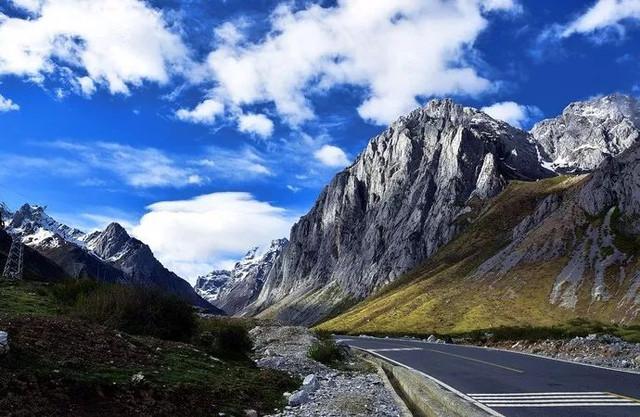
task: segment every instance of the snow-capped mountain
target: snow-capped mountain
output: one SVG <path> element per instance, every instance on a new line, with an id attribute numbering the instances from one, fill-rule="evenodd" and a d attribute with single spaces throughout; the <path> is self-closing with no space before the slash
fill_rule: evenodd
<path id="1" fill-rule="evenodd" d="M 232 278 L 232 271 L 226 270 L 213 270 L 213 271 L 203 276 L 199 276 L 194 287 L 197 293 L 206 300 L 215 305 L 222 291 Z"/>
<path id="2" fill-rule="evenodd" d="M 534 126 L 531 133 L 540 147 L 541 158 L 547 167 L 561 173 L 590 171 L 596 168 L 608 157 L 616 156 L 640 139 L 640 101 L 634 97 L 618 94 L 610 95 L 568 105 L 558 117 L 542 121 Z"/>
<path id="3" fill-rule="evenodd" d="M 7 210 L 6 216 L 11 219 L 9 221 L 5 220 L 7 229 L 9 233 L 21 236 L 23 243 L 32 246 L 46 246 L 51 247 L 62 244 L 62 241 L 73 243 L 82 247 L 85 233 L 77 229 L 70 227 L 55 220 L 45 212 L 46 207 L 35 205 L 24 204 L 14 214 Z"/>
<path id="4" fill-rule="evenodd" d="M 251 249 L 240 261 L 236 263 L 232 271 L 214 271 L 204 276 L 198 278 L 195 286 L 196 292 L 213 304 L 229 314 L 240 314 L 247 305 L 254 301 L 262 289 L 264 282 L 274 263 L 277 258 L 287 246 L 288 240 L 283 238 L 274 240 L 265 248 L 256 247 Z"/>
<path id="5" fill-rule="evenodd" d="M 212 306 L 196 294 L 187 282 L 165 268 L 154 256 L 149 247 L 142 242 L 130 236 L 123 227 L 116 223 L 112 223 L 103 231 L 98 231 L 88 234 L 59 222 L 45 212 L 45 207 L 25 204 L 14 213 L 5 208 L 3 218 L 6 223 L 6 231 L 12 235 L 20 238 L 24 244 L 36 250 L 58 264 L 71 277 L 84 277 L 103 281 L 129 283 L 154 287 L 172 293 L 193 304 L 205 308 Z"/>

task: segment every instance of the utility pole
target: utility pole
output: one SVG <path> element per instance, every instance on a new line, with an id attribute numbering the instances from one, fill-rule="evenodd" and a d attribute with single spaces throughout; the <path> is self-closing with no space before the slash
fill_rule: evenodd
<path id="1" fill-rule="evenodd" d="M 2 275 L 2 279 L 11 280 L 21 280 L 23 276 L 24 254 L 24 248 L 18 236 L 11 236 L 11 244 L 10 248 Z M 5 226 L 1 211 L 0 212 L 0 228 L 4 229 Z"/>
<path id="2" fill-rule="evenodd" d="M 6 263 L 3 271 L 2 278 L 9 280 L 21 280 L 23 276 L 24 252 L 24 247 L 20 240 L 20 238 L 16 236 L 12 236 L 12 240 Z"/>

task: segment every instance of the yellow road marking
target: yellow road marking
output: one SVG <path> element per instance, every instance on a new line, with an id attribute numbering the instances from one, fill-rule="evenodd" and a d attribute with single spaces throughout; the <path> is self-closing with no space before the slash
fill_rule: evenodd
<path id="1" fill-rule="evenodd" d="M 610 395 L 625 399 L 635 402 L 640 403 L 640 400 L 635 398 L 619 394 L 610 392 L 605 392 Z"/>
<path id="2" fill-rule="evenodd" d="M 433 349 L 428 349 L 428 350 L 446 355 L 463 359 L 484 364 L 487 365 L 496 367 L 518 373 L 524 373 L 524 371 L 518 369 L 512 368 L 505 366 L 477 359 L 461 355 L 445 352 Z"/>

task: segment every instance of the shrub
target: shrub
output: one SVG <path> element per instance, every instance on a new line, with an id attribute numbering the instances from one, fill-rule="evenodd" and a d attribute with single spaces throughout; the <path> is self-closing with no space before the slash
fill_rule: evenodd
<path id="1" fill-rule="evenodd" d="M 112 284 L 102 284 L 95 291 L 80 295 L 74 307 L 74 313 L 82 318 L 107 325 L 131 334 L 151 336 L 163 339 L 181 341 L 189 341 L 195 333 L 196 327 L 196 317 L 191 306 L 176 297 L 163 294 L 157 290 L 143 287 L 134 287 Z"/>
<path id="2" fill-rule="evenodd" d="M 73 306 L 81 295 L 85 295 L 94 292 L 101 284 L 95 280 L 85 279 L 78 280 L 66 280 L 56 284 L 50 288 L 51 293 L 57 302 L 66 306 Z"/>
<path id="3" fill-rule="evenodd" d="M 195 338 L 194 343 L 216 357 L 228 359 L 247 360 L 248 356 L 253 348 L 253 344 L 249 335 L 246 325 L 241 321 L 228 318 L 209 318 L 200 320 L 200 334 Z"/>
<path id="4" fill-rule="evenodd" d="M 327 365 L 336 365 L 344 359 L 344 354 L 341 348 L 331 339 L 322 339 L 314 342 L 307 353 L 310 358 Z"/>

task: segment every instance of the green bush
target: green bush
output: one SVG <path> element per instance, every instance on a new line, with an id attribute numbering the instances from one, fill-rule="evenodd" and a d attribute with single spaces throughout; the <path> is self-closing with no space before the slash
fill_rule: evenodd
<path id="1" fill-rule="evenodd" d="M 253 344 L 249 335 L 247 327 L 243 321 L 229 318 L 207 318 L 200 320 L 199 327 L 200 331 L 199 335 L 195 338 L 194 343 L 212 355 L 217 357 L 226 359 L 247 360 L 250 353 L 253 348 Z"/>
<path id="2" fill-rule="evenodd" d="M 151 336 L 167 340 L 184 341 L 189 341 L 195 333 L 197 326 L 195 314 L 191 306 L 176 297 L 163 294 L 157 290 L 141 287 L 134 287 L 112 284 L 103 284 L 90 293 L 80 295 L 74 307 L 74 314 L 84 319 L 104 324 L 131 334 Z"/>
<path id="3" fill-rule="evenodd" d="M 343 361 L 344 357 L 343 351 L 341 349 L 332 339 L 320 339 L 322 340 L 315 341 L 309 349 L 308 354 L 310 358 L 322 363 L 330 366 L 338 364 L 339 362 Z"/>
<path id="4" fill-rule="evenodd" d="M 56 284 L 49 289 L 51 293 L 57 302 L 65 306 L 73 306 L 81 295 L 85 295 L 94 292 L 101 285 L 98 281 L 87 279 L 82 279 L 78 280 L 66 280 Z"/>
<path id="5" fill-rule="evenodd" d="M 54 285 L 50 290 L 56 301 L 67 309 L 70 314 L 86 320 L 102 324 L 131 334 L 151 336 L 167 340 L 188 341 L 196 334 L 197 325 L 195 313 L 190 305 L 174 296 L 164 294 L 157 290 L 144 287 L 127 286 L 119 284 L 103 283 L 93 280 L 70 280 Z"/>

